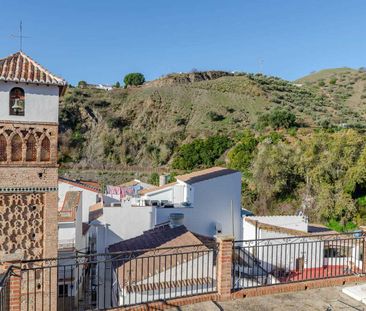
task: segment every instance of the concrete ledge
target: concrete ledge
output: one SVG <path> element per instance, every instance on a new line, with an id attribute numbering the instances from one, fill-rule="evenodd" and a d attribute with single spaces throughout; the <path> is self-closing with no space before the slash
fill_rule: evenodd
<path id="1" fill-rule="evenodd" d="M 267 295 L 279 293 L 299 291 L 310 289 L 325 287 L 331 287 L 335 286 L 344 285 L 348 283 L 356 284 L 362 282 L 366 282 L 366 276 L 349 276 L 345 277 L 342 277 L 325 279 L 308 281 L 283 284 L 280 284 L 265 286 L 254 288 L 243 289 L 239 291 L 232 293 L 232 299 L 251 297 Z"/>
<path id="2" fill-rule="evenodd" d="M 127 311 L 141 311 L 162 310 L 192 304 L 208 301 L 220 301 L 219 295 L 216 292 L 211 294 L 205 294 L 194 296 L 184 297 L 165 301 L 161 301 L 153 302 L 135 306 L 118 308 L 112 310 Z"/>
<path id="3" fill-rule="evenodd" d="M 216 240 L 223 241 L 234 241 L 234 236 L 230 235 L 218 234 L 219 235 L 215 235 Z"/>

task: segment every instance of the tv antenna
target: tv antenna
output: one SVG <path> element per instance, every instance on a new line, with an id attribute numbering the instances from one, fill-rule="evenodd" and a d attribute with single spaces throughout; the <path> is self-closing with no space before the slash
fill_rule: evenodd
<path id="1" fill-rule="evenodd" d="M 258 60 L 259 73 L 263 74 L 263 70 L 264 60 L 262 58 L 258 58 L 257 62 Z"/>
<path id="2" fill-rule="evenodd" d="M 18 38 L 19 40 L 20 47 L 20 51 L 22 51 L 23 47 L 23 39 L 26 38 L 31 38 L 27 36 L 24 36 L 23 33 L 23 28 L 22 21 L 20 21 L 19 28 L 19 35 L 11 35 L 12 38 Z"/>

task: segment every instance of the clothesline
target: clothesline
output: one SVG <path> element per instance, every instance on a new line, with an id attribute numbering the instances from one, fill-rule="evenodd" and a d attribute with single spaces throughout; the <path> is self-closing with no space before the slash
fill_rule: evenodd
<path id="1" fill-rule="evenodd" d="M 142 188 L 141 185 L 137 185 L 125 187 L 108 185 L 106 187 L 106 194 L 113 195 L 119 195 L 121 201 L 124 197 L 129 196 L 134 196 L 138 194 L 138 190 L 139 192 Z"/>

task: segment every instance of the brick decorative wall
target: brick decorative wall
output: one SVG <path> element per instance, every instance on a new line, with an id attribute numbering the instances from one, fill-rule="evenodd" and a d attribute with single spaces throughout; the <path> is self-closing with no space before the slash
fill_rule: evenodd
<path id="1" fill-rule="evenodd" d="M 0 147 L 0 152 L 2 156 L 0 158 L 0 166 L 10 167 L 11 166 L 37 166 L 51 164 L 57 165 L 57 146 L 58 128 L 57 124 L 49 125 L 44 125 L 21 123 L 10 123 L 0 122 L 0 138 L 1 142 Z M 49 157 L 41 156 L 45 154 L 45 151 L 49 152 Z M 44 146 L 49 146 L 49 150 L 44 150 Z M 34 152 L 34 157 L 30 156 Z"/>
<path id="2" fill-rule="evenodd" d="M 216 237 L 219 244 L 219 250 L 217 264 L 217 283 L 218 293 L 221 300 L 229 299 L 231 294 L 232 280 L 232 272 L 233 250 L 233 246 L 234 236 L 229 236 L 220 235 Z"/>
<path id="3" fill-rule="evenodd" d="M 43 238 L 44 232 L 43 219 L 45 199 L 44 194 L 33 193 L 31 194 L 0 194 L 0 259 L 2 254 L 4 255 L 16 253 L 21 253 L 21 257 L 25 259 L 33 259 L 40 258 L 43 254 Z"/>

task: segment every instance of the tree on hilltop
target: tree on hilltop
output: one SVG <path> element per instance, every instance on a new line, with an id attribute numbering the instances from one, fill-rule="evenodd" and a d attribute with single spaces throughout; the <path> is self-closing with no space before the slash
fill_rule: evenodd
<path id="1" fill-rule="evenodd" d="M 82 80 L 78 82 L 78 86 L 79 88 L 83 88 L 87 87 L 87 82 L 83 80 Z"/>
<path id="2" fill-rule="evenodd" d="M 143 74 L 141 73 L 128 73 L 124 78 L 124 82 L 125 86 L 137 86 L 141 85 L 145 82 L 145 78 Z"/>

